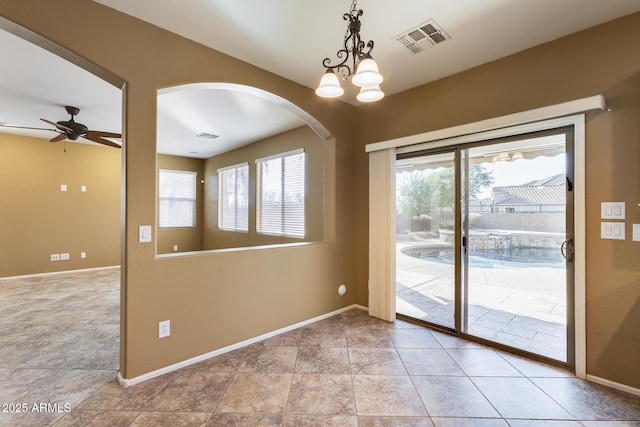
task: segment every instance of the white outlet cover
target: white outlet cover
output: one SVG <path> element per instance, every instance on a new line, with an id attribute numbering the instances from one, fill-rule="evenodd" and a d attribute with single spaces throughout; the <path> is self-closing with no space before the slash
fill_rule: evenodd
<path id="1" fill-rule="evenodd" d="M 64 261 L 65 260 L 69 260 L 70 258 L 70 254 L 68 253 L 63 253 L 60 255 L 60 259 Z"/>
<path id="2" fill-rule="evenodd" d="M 85 259 L 86 257 L 86 252 L 81 252 L 80 254 L 80 258 Z"/>
<path id="3" fill-rule="evenodd" d="M 640 224 L 633 224 L 633 231 L 632 240 L 635 241 L 640 241 Z"/>
<path id="4" fill-rule="evenodd" d="M 62 192 L 66 192 L 67 190 L 67 185 L 65 184 L 61 184 L 60 189 Z"/>
<path id="5" fill-rule="evenodd" d="M 159 322 L 158 327 L 158 338 L 162 338 L 170 336 L 170 320 L 165 320 L 167 321 L 163 321 Z"/>

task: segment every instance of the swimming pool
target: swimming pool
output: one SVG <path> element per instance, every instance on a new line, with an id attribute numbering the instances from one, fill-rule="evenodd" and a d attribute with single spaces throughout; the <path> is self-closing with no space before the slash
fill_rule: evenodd
<path id="1" fill-rule="evenodd" d="M 561 269 L 565 269 L 565 260 L 558 249 L 527 247 L 523 248 L 498 249 L 482 250 L 472 250 L 469 254 L 469 266 L 478 268 L 497 269 L 534 268 L 544 267 Z M 405 255 L 429 261 L 453 265 L 454 255 L 454 251 L 452 247 L 443 248 L 419 246 L 412 246 L 401 250 Z"/>

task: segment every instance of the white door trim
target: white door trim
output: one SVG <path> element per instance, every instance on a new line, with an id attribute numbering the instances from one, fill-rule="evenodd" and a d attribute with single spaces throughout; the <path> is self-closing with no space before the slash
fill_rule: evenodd
<path id="1" fill-rule="evenodd" d="M 429 139 L 427 135 L 435 136 L 443 134 L 439 131 L 368 145 L 366 151 L 371 152 L 386 150 L 390 152 L 405 153 L 428 149 L 452 146 L 467 142 L 472 142 L 568 126 L 572 126 L 574 130 L 574 235 L 575 245 L 574 265 L 575 271 L 574 291 L 575 331 L 575 372 L 577 377 L 586 378 L 586 261 L 585 254 L 586 232 L 585 209 L 585 121 L 584 113 L 575 115 L 510 126 L 505 123 L 502 128 L 490 128 L 484 131 L 478 130 L 472 134 L 449 135 L 447 139 Z M 593 108 L 604 108 L 604 97 L 598 96 L 589 99 L 579 105 L 598 105 Z M 379 265 L 383 263 L 392 266 L 392 261 L 369 258 L 369 264 Z M 370 188 L 370 200 L 376 199 L 376 188 Z M 395 256 L 395 252 L 390 249 L 386 253 Z M 387 273 L 395 277 L 395 271 Z M 475 127 L 484 122 L 476 122 Z M 449 133 L 457 128 L 449 128 Z M 558 108 L 552 108 L 551 111 L 558 111 Z M 463 126 L 458 129 L 471 129 Z M 370 170 L 370 175 L 376 172 Z M 499 121 L 504 124 L 504 119 Z M 370 251 L 370 255 L 376 251 Z M 374 245 L 375 241 L 369 244 Z"/>

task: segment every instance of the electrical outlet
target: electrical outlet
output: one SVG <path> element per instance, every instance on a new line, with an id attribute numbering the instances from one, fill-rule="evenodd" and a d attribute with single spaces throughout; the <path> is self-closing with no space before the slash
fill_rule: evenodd
<path id="1" fill-rule="evenodd" d="M 167 320 L 159 322 L 158 327 L 158 337 L 160 338 L 169 337 L 170 335 L 170 320 Z"/>
<path id="2" fill-rule="evenodd" d="M 86 252 L 81 252 L 80 254 L 80 258 L 83 259 L 85 259 L 87 255 L 86 256 Z"/>
<path id="3" fill-rule="evenodd" d="M 60 261 L 60 254 L 51 254 L 50 256 L 50 260 L 53 261 Z"/>
<path id="4" fill-rule="evenodd" d="M 60 259 L 64 261 L 70 259 L 70 254 L 68 253 L 63 253 L 61 254 L 60 255 Z"/>

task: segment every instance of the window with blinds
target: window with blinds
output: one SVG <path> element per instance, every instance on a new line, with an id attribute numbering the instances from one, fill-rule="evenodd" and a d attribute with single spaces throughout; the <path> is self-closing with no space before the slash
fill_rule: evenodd
<path id="1" fill-rule="evenodd" d="M 256 160 L 258 176 L 257 229 L 259 233 L 297 237 L 304 237 L 305 231 L 305 152 L 302 149 Z"/>
<path id="2" fill-rule="evenodd" d="M 159 170 L 159 228 L 186 227 L 195 227 L 196 223 L 196 172 L 187 171 L 165 170 Z"/>
<path id="3" fill-rule="evenodd" d="M 249 184 L 249 167 L 247 163 L 218 169 L 219 194 L 218 211 L 218 228 L 224 230 L 248 232 Z"/>

